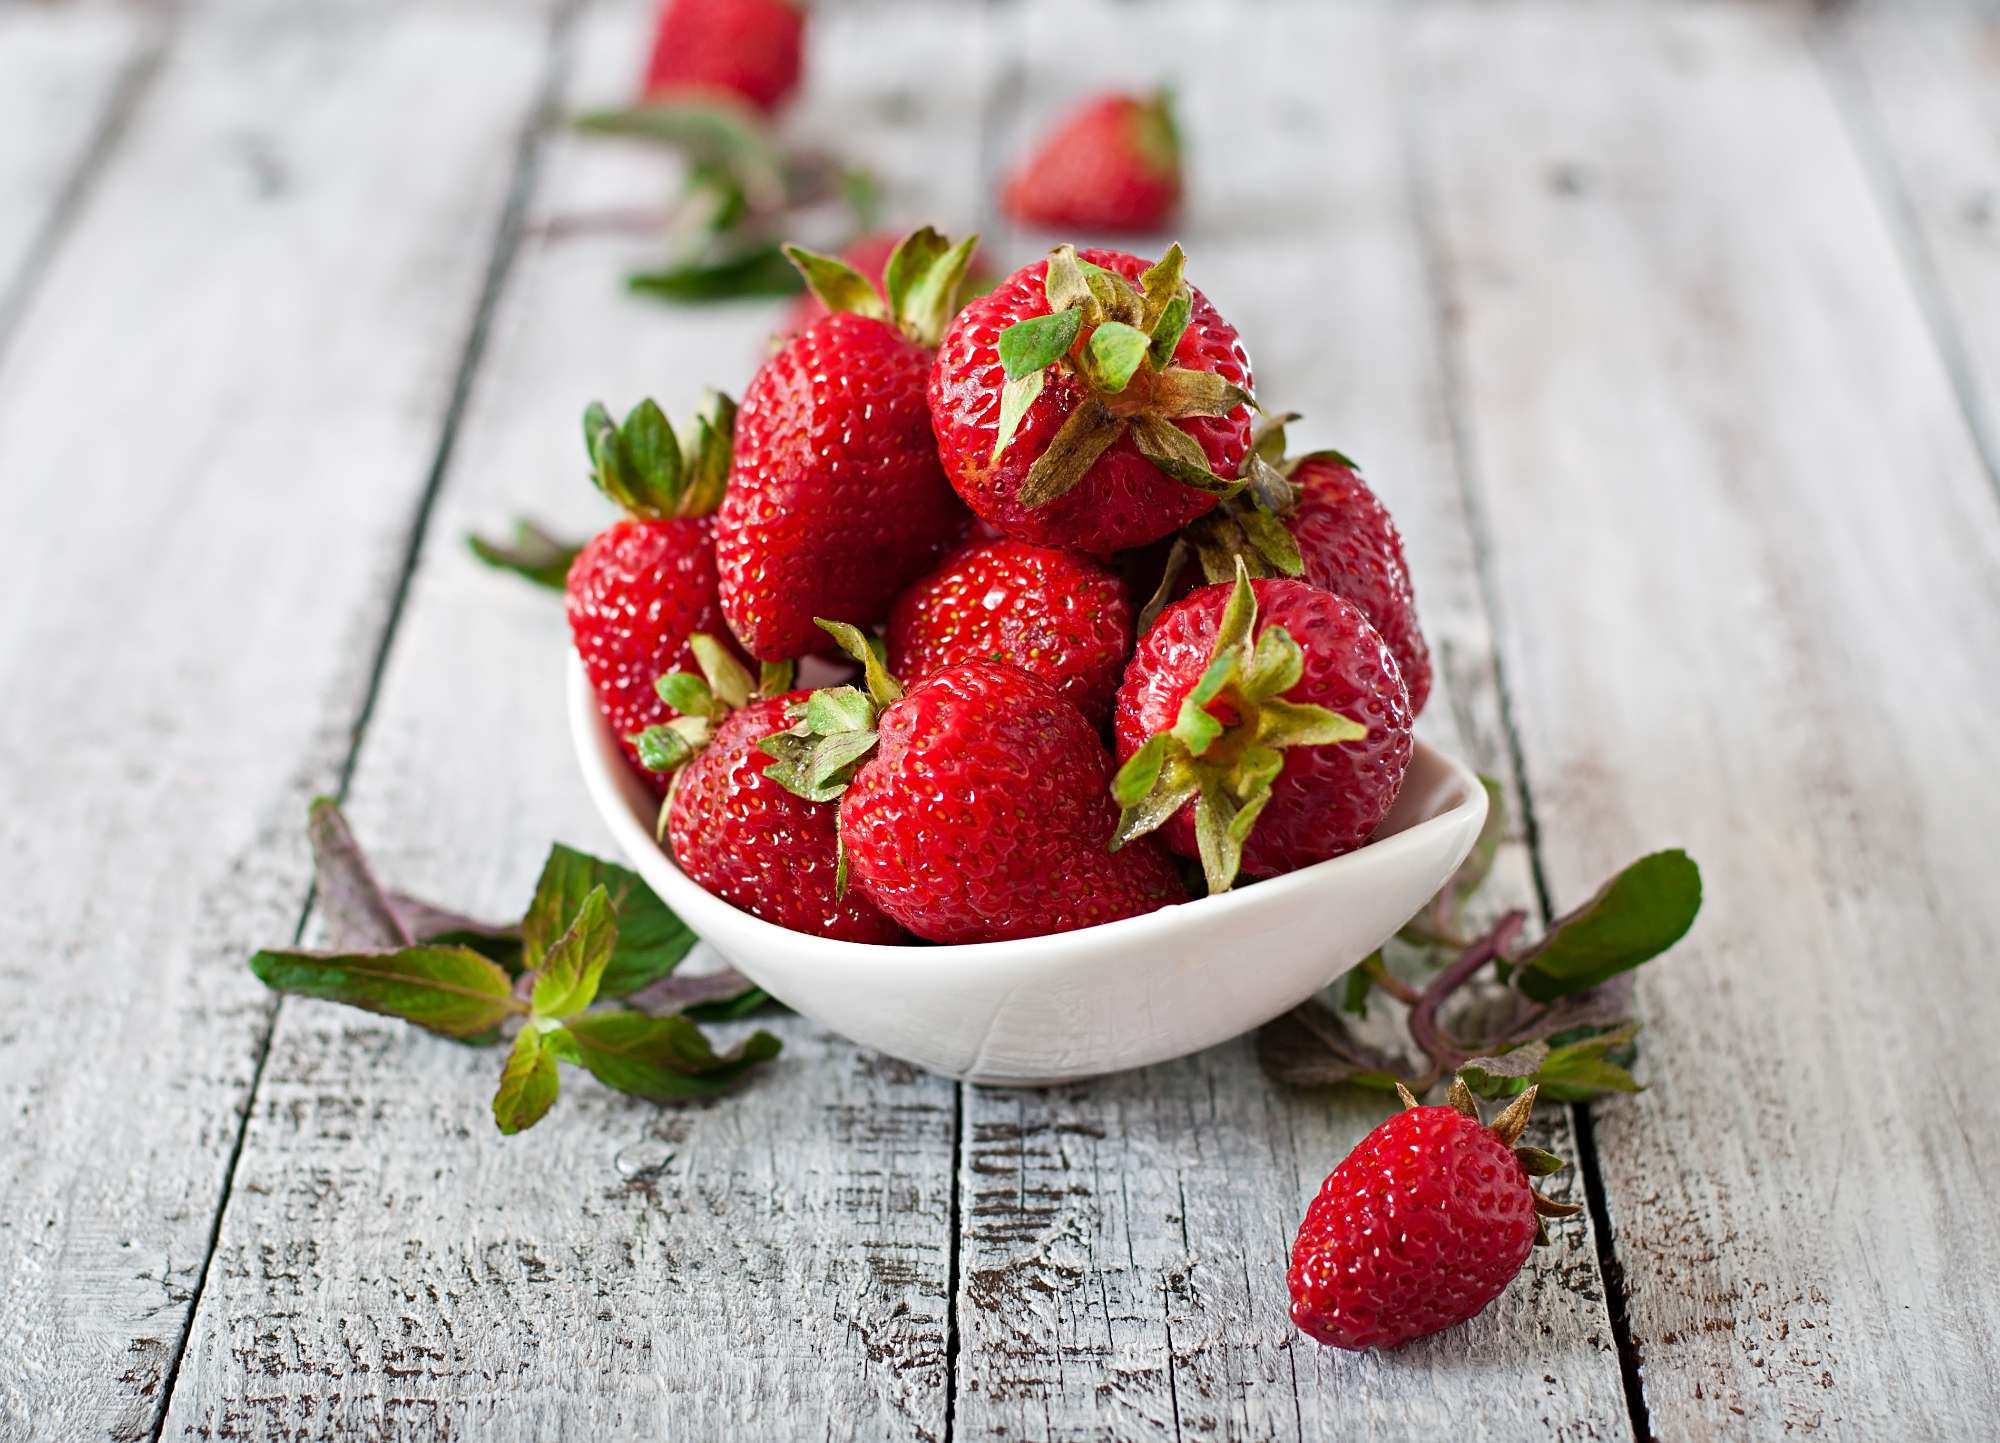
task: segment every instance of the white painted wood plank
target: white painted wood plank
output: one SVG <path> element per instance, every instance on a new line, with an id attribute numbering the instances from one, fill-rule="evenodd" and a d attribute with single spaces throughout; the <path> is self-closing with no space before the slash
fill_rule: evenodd
<path id="1" fill-rule="evenodd" d="M 132 9 L 0 7 L 0 348 L 47 246 L 55 240 L 49 231 L 66 204 L 72 203 L 94 148 L 106 140 L 117 110 L 143 73 L 159 27 Z"/>
<path id="2" fill-rule="evenodd" d="M 1573 898 L 1640 847 L 1685 842 L 1704 864 L 1710 900 L 1693 936 L 1642 989 L 1648 1093 L 1601 1109 L 1597 1131 L 1652 1428 L 1661 1437 L 1971 1438 L 1992 1431 L 2000 1226 L 1986 1150 L 2000 1123 L 1982 1054 L 2000 1019 L 1991 970 L 2000 924 L 1988 863 L 1999 811 L 1989 733 L 2000 650 L 2000 518 L 1879 204 L 1807 45 L 1805 7 L 1619 8 L 1542 4 L 1427 12 L 1415 96 L 1452 279 L 1471 433 L 1505 609 L 1503 647 L 1552 889 Z"/>
<path id="3" fill-rule="evenodd" d="M 1987 469 L 2000 487 L 2000 9 L 1964 2 L 1918 6 L 1855 5 L 1834 12 L 1825 49 L 1836 87 L 1863 146 L 1883 167 L 1877 184 L 1911 229 L 1904 239 L 1916 287 L 1932 312 L 1932 325 L 1980 440 Z"/>
<path id="4" fill-rule="evenodd" d="M 336 783 L 432 454 L 545 47 L 542 22 L 520 12 L 401 3 L 328 9 L 192 9 L 127 136 L 98 179 L 12 337 L 0 381 L 0 530 L 16 540 L 0 623 L 0 751 L 6 774 L 0 856 L 9 896 L 0 930 L 0 1337 L 0 1434 L 12 1439 L 148 1437 L 184 1331 L 270 1006 L 242 965 L 247 949 L 294 929 L 307 880 L 299 827 L 307 797 Z"/>
<path id="5" fill-rule="evenodd" d="M 1354 1357 L 1318 1347 L 1289 1324 L 1284 1274 L 1293 1233 L 1325 1173 L 1390 1109 L 1372 1101 L 1310 1099 L 1267 1082 L 1245 1041 L 1169 1065 L 1044 1094 L 966 1090 L 957 1437 L 1493 1438 L 1626 1436 L 1626 1413 L 1587 1219 L 1568 1223 L 1504 1299 L 1470 1327 L 1390 1357 Z M 1422 725 L 1430 738 L 1504 777 L 1507 750 L 1449 429 L 1424 254 L 1407 179 L 1394 72 L 1398 21 L 1392 6 L 1152 7 L 1142 28 L 1124 7 L 1047 4 L 1022 19 L 1016 54 L 1032 58 L 1083 46 L 1107 66 L 1087 79 L 1023 59 L 1024 96 L 995 151 L 1006 162 L 1082 87 L 1175 80 L 1194 182 L 1187 217 L 1175 232 L 1189 251 L 1189 274 L 1243 330 L 1267 404 L 1310 413 L 1296 434 L 1303 444 L 1337 444 L 1361 458 L 1403 526 L 1441 679 Z M 1531 900 L 1525 850 L 1511 846 L 1492 887 L 1494 905 Z M 1544 1144 L 1575 1157 L 1565 1118 L 1552 1110 Z"/>
<path id="6" fill-rule="evenodd" d="M 164 1435 L 173 1439 L 233 1427 L 264 1438 L 942 1438 L 945 1432 L 955 1088 L 857 1049 L 795 1018 L 776 1018 L 787 1051 L 741 1092 L 702 1106 L 660 1110 L 569 1074 L 556 1110 L 528 1135 L 499 1138 L 486 1109 L 499 1061 L 321 1004 L 285 1003 L 203 1305 Z M 428 893 L 502 913 L 521 906 L 551 838 L 611 853 L 570 759 L 559 685 L 568 638 L 559 600 L 477 566 L 461 536 L 526 510 L 577 534 L 609 518 L 586 480 L 577 416 L 592 396 L 622 408 L 648 392 L 681 416 L 710 381 L 741 390 L 781 305 L 670 309 L 621 294 L 621 271 L 655 259 L 644 240 L 569 224 L 661 193 L 667 178 L 655 154 L 557 135 L 545 145 L 524 248 L 498 315 L 355 777 L 351 815 L 388 874 Z M 983 64 L 978 29 L 956 15 L 893 5 L 814 15 L 814 73 L 797 127 L 835 137 L 889 170 L 893 203 L 905 210 L 920 150 L 940 210 L 971 210 Z M 572 103 L 614 104 L 633 80 L 651 6 L 636 0 L 590 11 L 579 29 Z"/>

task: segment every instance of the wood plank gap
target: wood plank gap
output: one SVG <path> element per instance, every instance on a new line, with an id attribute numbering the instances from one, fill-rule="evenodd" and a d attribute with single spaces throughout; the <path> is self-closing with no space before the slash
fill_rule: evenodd
<path id="1" fill-rule="evenodd" d="M 2000 501 L 2000 437 L 1980 400 L 1980 389 L 1971 353 L 1946 292 L 1935 255 L 1925 235 L 1909 182 L 1891 146 L 1865 72 L 1852 53 L 1853 37 L 1834 23 L 1839 16 L 1821 12 L 1809 35 L 1809 47 L 1880 208 L 1918 310 L 1922 315 L 1995 498 Z"/>
<path id="2" fill-rule="evenodd" d="M 556 117 L 570 57 L 569 39 L 575 17 L 585 0 L 566 0 L 551 14 L 548 52 L 534 104 L 519 136 L 510 183 L 441 426 L 439 441 L 412 519 L 395 586 L 338 777 L 335 796 L 345 801 L 410 589 L 411 581 L 477 370 L 490 333 L 492 317 L 519 248 L 527 206 L 537 171 L 541 145 Z M 255 1113 L 283 999 L 277 996 L 267 1009 L 258 1037 L 251 1074 L 207 1236 L 202 1263 L 159 1395 L 162 1402 L 152 1427 L 152 1443 L 160 1443 L 213 1266 L 251 1120 Z M 316 901 L 316 885 L 309 884 L 292 937 L 292 946 L 301 945 Z M 157 70 L 163 47 L 152 55 L 150 67 Z M 5 330 L 0 327 L 0 352 L 4 352 Z"/>
<path id="3" fill-rule="evenodd" d="M 9 345 L 29 304 L 100 175 L 130 129 L 131 122 L 161 70 L 171 39 L 171 29 L 163 23 L 122 69 L 96 126 L 10 281 L 0 288 L 0 368 L 4 368 Z"/>
<path id="4" fill-rule="evenodd" d="M 1461 306 L 1440 235 L 1434 184 L 1412 84 L 1397 86 L 1397 105 L 1416 227 L 1432 304 L 1441 390 L 1452 458 L 1473 551 L 1475 579 L 1490 624 L 1492 665 L 1503 733 L 1515 780 L 1515 797 L 1540 917 L 1546 929 L 1555 915 L 1544 867 L 1541 836 L 1507 663 L 1498 639 L 1506 633 L 1503 602 L 1493 569 L 1493 533 L 1477 481 L 1477 451 L 1468 426 L 1463 364 L 1458 345 Z M 1594 1236 L 1598 1267 L 1634 1443 L 1651 1443 L 1655 1438 L 1643 1389 L 1643 1357 L 1631 1330 L 1625 1273 L 1618 1256 L 1589 1105 L 1567 1107 L 1577 1154 L 1576 1163 Z M 1405 30 L 1399 35 L 1399 71 L 1412 75 Z"/>
<path id="5" fill-rule="evenodd" d="M 946 1294 L 944 1318 L 945 1334 L 943 1443 L 954 1443 L 955 1412 L 960 1334 L 957 1322 L 960 1281 L 960 1265 L 964 1191 L 962 1177 L 965 1160 L 965 1082 L 953 1081 L 952 1153 L 949 1185 Z"/>

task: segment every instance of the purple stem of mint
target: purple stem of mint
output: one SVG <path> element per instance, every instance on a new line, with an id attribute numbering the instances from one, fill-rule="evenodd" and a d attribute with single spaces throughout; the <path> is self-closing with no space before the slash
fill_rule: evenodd
<path id="1" fill-rule="evenodd" d="M 1439 1027 L 1436 1015 L 1451 995 L 1472 977 L 1503 954 L 1525 921 L 1525 913 L 1517 908 L 1500 917 L 1486 934 L 1466 948 L 1459 958 L 1431 981 L 1409 1013 L 1408 1028 L 1415 1043 L 1431 1058 L 1440 1073 L 1454 1069 L 1473 1055 L 1460 1049 Z"/>

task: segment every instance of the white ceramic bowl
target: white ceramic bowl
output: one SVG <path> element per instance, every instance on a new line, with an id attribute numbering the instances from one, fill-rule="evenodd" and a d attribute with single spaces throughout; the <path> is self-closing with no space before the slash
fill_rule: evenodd
<path id="1" fill-rule="evenodd" d="M 1168 1060 L 1226 1041 L 1277 1016 L 1329 984 L 1385 941 L 1435 894 L 1469 852 L 1486 815 L 1486 796 L 1472 771 L 1419 741 L 1398 802 L 1373 841 L 1353 853 L 1233 892 L 1082 930 L 1022 940 L 968 945 L 900 947 L 835 941 L 782 928 L 738 910 L 695 885 L 653 839 L 658 804 L 602 720 L 581 667 L 572 657 L 566 683 L 574 746 L 591 796 L 630 863 L 674 910 L 725 959 L 790 1007 L 857 1042 L 953 1078 L 998 1085 L 1044 1085 Z"/>

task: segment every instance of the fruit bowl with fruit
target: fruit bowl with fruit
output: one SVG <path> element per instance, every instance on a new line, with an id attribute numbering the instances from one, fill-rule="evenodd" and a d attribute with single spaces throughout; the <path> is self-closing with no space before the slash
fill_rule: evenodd
<path id="1" fill-rule="evenodd" d="M 1476 776 L 1454 758 L 1419 742 L 1393 808 L 1372 841 L 1357 850 L 1259 884 L 1078 930 L 998 942 L 921 946 L 850 942 L 789 929 L 739 910 L 697 885 L 654 839 L 658 796 L 631 768 L 579 665 L 572 660 L 567 673 L 568 711 L 577 760 L 592 799 L 631 866 L 721 957 L 795 1010 L 852 1040 L 947 1076 L 996 1085 L 1043 1085 L 1169 1060 L 1238 1036 L 1295 1006 L 1367 956 L 1431 898 L 1465 858 L 1484 821 L 1488 799 Z"/>
<path id="2" fill-rule="evenodd" d="M 650 400 L 619 421 L 593 403 L 584 424 L 593 481 L 626 514 L 582 548 L 563 578 L 576 653 L 569 684 L 576 750 L 596 802 L 640 873 L 725 958 L 780 999 L 847 1036 L 940 1072 L 986 1082 L 1045 1083 L 1160 1061 L 1233 1037 L 1288 1009 L 1368 955 L 1431 897 L 1473 846 L 1487 803 L 1476 777 L 1412 736 L 1432 678 L 1400 536 L 1374 491 L 1337 451 L 1286 458 L 1285 421 L 1259 405 L 1241 337 L 1185 273 L 1178 245 L 1157 260 L 1061 245 L 960 309 L 955 297 L 974 248 L 924 228 L 895 247 L 877 284 L 838 259 L 790 252 L 827 313 L 781 339 L 735 403 L 717 394 L 679 435 Z"/>

